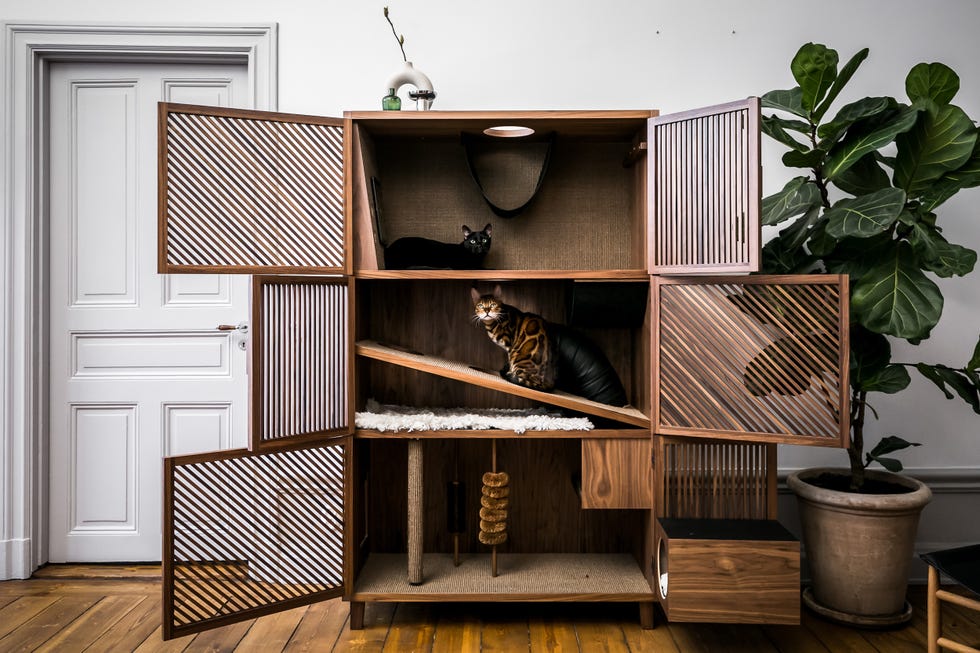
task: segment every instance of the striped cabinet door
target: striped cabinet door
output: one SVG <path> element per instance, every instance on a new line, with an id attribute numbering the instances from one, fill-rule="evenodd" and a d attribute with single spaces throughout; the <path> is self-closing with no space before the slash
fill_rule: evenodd
<path id="1" fill-rule="evenodd" d="M 758 97 L 683 113 L 665 115 L 650 119 L 648 127 L 648 146 L 650 161 L 648 168 L 648 269 L 651 274 L 689 273 L 723 274 L 758 271 L 760 255 L 761 172 L 760 153 L 760 105 Z"/>
<path id="2" fill-rule="evenodd" d="M 166 458 L 164 468 L 163 635 L 165 640 L 342 595 L 346 582 L 344 554 L 348 458 L 351 452 L 348 438 L 325 445 L 286 448 L 275 451 L 255 453 L 243 449 Z"/>
<path id="3" fill-rule="evenodd" d="M 165 103 L 159 104 L 159 204 L 158 272 L 164 273 L 186 272 L 289 273 L 349 273 L 346 251 L 349 238 L 345 210 L 345 127 L 342 119 Z"/>
<path id="4" fill-rule="evenodd" d="M 743 276 L 739 277 L 653 278 L 654 343 L 653 352 L 654 430 L 659 434 L 747 441 L 845 447 L 849 436 L 848 333 L 848 284 L 846 275 Z"/>
<path id="5" fill-rule="evenodd" d="M 250 341 L 250 384 L 251 388 L 250 449 L 255 452 L 351 434 L 353 426 L 353 404 L 350 398 L 353 353 L 352 295 L 351 280 L 344 277 L 257 275 L 253 277 L 251 294 L 252 310 Z"/>

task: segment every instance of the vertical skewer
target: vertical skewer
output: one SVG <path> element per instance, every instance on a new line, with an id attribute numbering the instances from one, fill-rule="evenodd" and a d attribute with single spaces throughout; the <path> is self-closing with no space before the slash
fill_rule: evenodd
<path id="1" fill-rule="evenodd" d="M 491 573 L 492 577 L 498 577 L 497 558 L 497 545 L 493 544 L 491 552 Z M 491 440 L 492 445 L 491 460 L 491 471 L 495 473 L 497 472 L 497 440 L 495 438 Z"/>

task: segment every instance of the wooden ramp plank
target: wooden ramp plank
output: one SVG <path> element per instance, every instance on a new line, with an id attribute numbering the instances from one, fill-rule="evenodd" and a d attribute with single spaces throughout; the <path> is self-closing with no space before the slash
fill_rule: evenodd
<path id="1" fill-rule="evenodd" d="M 397 348 L 369 340 L 363 340 L 356 343 L 355 350 L 357 355 L 442 377 L 576 411 L 644 428 L 650 428 L 650 419 L 636 408 L 611 406 L 560 391 L 545 392 L 513 384 L 496 374 L 470 366 L 465 363 Z"/>

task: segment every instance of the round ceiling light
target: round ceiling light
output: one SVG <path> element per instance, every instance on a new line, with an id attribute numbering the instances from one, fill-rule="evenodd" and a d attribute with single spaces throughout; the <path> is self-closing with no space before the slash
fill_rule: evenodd
<path id="1" fill-rule="evenodd" d="M 509 125 L 500 125 L 485 129 L 483 133 L 489 136 L 508 138 L 523 137 L 534 134 L 534 129 L 525 126 Z"/>

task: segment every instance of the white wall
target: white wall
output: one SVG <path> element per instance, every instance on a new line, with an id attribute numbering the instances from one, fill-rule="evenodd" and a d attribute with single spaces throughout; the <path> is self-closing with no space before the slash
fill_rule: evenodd
<path id="1" fill-rule="evenodd" d="M 813 40 L 837 49 L 844 60 L 865 45 L 872 50 L 841 102 L 876 94 L 903 95 L 905 72 L 918 61 L 943 61 L 961 75 L 962 88 L 956 101 L 974 118 L 980 118 L 980 41 L 974 34 L 980 22 L 980 4 L 974 0 L 825 0 L 821 3 L 787 0 L 583 1 L 540 1 L 390 0 L 390 10 L 411 61 L 431 77 L 438 93 L 435 109 L 606 109 L 657 108 L 667 113 L 793 86 L 788 63 L 800 44 Z M 378 109 L 386 80 L 401 67 L 401 56 L 378 3 L 329 0 L 170 0 L 152 3 L 129 0 L 3 0 L 0 20 L 178 23 L 279 22 L 279 109 L 287 112 L 340 115 L 343 110 Z M 868 426 L 868 440 L 892 433 L 924 444 L 902 456 L 910 470 L 958 497 L 980 487 L 980 418 L 959 400 L 947 402 L 932 385 L 916 377 L 909 391 L 873 402 L 883 419 Z M 972 277 L 938 281 L 947 299 L 943 319 L 930 340 L 917 347 L 897 346 L 898 358 L 962 365 L 971 353 L 980 331 L 980 270 Z M 939 220 L 949 240 L 980 251 L 980 189 L 973 189 L 948 202 Z M 785 447 L 780 454 L 781 466 L 788 469 L 821 463 L 846 464 L 842 452 Z M 780 148 L 765 143 L 765 194 L 778 190 L 791 175 L 779 163 Z M 980 520 L 971 519 L 972 528 L 958 528 L 954 540 L 980 540 Z M 935 505 L 927 519 L 943 527 L 945 509 Z"/>

